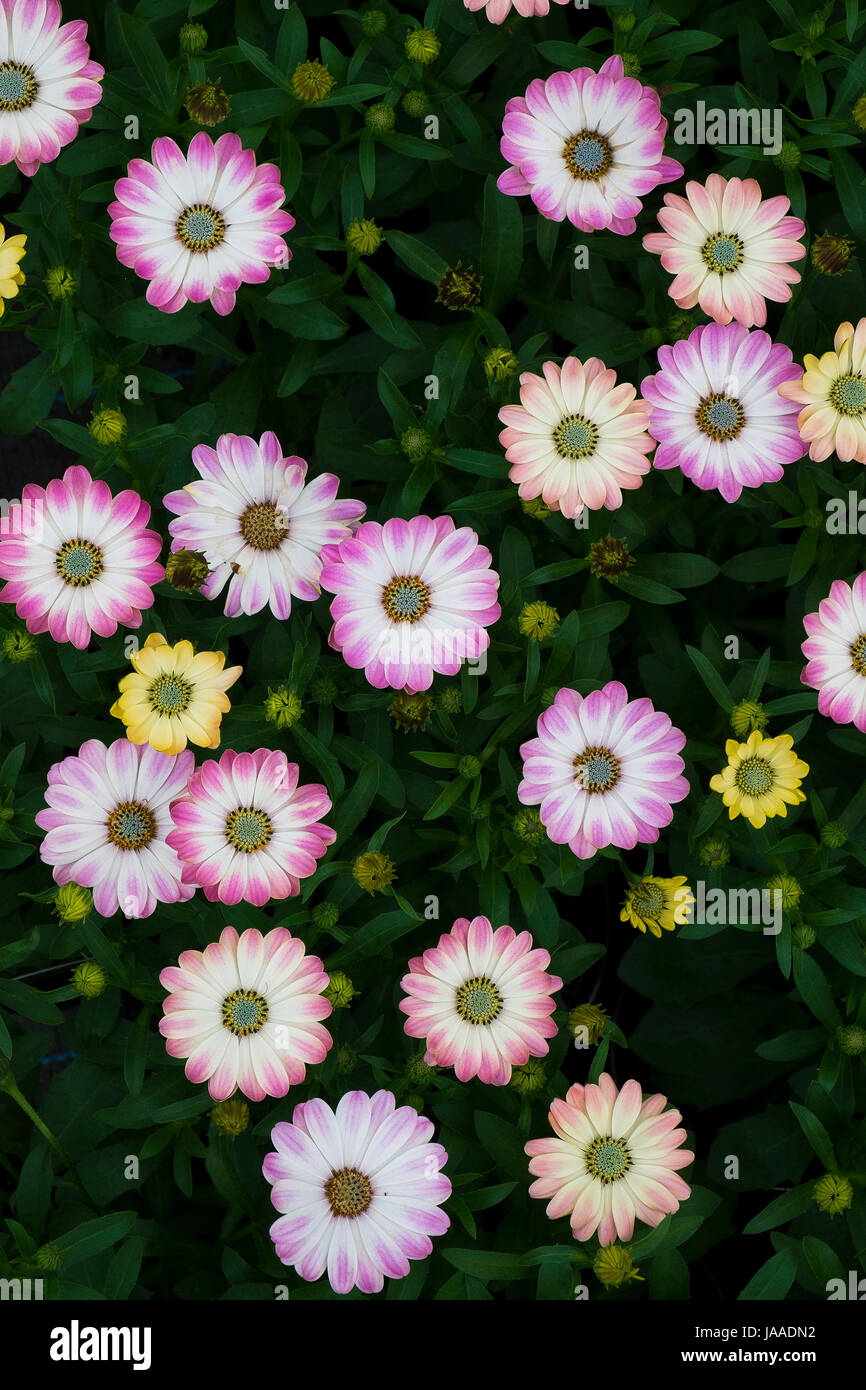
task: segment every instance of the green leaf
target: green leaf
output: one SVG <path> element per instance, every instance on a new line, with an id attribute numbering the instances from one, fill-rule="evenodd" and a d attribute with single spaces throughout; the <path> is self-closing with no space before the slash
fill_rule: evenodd
<path id="1" fill-rule="evenodd" d="M 760 1268 L 738 1296 L 738 1301 L 778 1301 L 784 1298 L 793 1284 L 796 1273 L 796 1258 L 792 1251 L 786 1249 L 775 1254 Z"/>
<path id="2" fill-rule="evenodd" d="M 128 1235 L 138 1218 L 134 1210 L 109 1214 L 83 1223 L 68 1232 L 53 1238 L 52 1243 L 62 1253 L 64 1270 L 109 1248 Z"/>
<path id="3" fill-rule="evenodd" d="M 705 656 L 697 649 L 687 645 L 685 650 L 709 692 L 720 707 L 728 714 L 733 710 L 735 703 L 720 675 Z"/>
<path id="4" fill-rule="evenodd" d="M 762 1234 L 785 1224 L 808 1211 L 813 1205 L 814 1180 L 786 1190 L 774 1199 L 757 1215 L 748 1222 L 743 1229 L 746 1236 Z"/>
<path id="5" fill-rule="evenodd" d="M 805 1107 L 789 1100 L 789 1105 L 808 1141 L 828 1172 L 838 1172 L 838 1166 L 831 1139 L 818 1117 Z"/>
<path id="6" fill-rule="evenodd" d="M 517 200 L 503 195 L 497 190 L 495 180 L 492 176 L 485 181 L 482 216 L 481 260 L 480 264 L 484 305 L 489 312 L 496 314 L 514 295 L 523 258 L 523 217 Z"/>

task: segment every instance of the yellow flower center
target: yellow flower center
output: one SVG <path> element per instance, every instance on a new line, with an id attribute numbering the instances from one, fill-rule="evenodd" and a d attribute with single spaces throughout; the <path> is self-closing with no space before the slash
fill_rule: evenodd
<path id="1" fill-rule="evenodd" d="M 613 156 L 612 148 L 604 136 L 597 132 L 581 131 L 566 140 L 561 154 L 572 178 L 583 181 L 599 180 L 611 166 Z"/>
<path id="2" fill-rule="evenodd" d="M 584 1158 L 588 1172 L 597 1180 L 606 1185 L 621 1179 L 631 1166 L 632 1160 L 627 1144 L 622 1140 L 608 1136 L 597 1136 L 584 1151 Z"/>
<path id="3" fill-rule="evenodd" d="M 241 535 L 248 545 L 257 550 L 268 551 L 276 549 L 288 536 L 288 525 L 284 514 L 273 501 L 250 505 L 240 518 L 240 527 Z"/>
<path id="4" fill-rule="evenodd" d="M 836 378 L 831 387 L 829 395 L 830 402 L 840 415 L 852 418 L 860 417 L 866 410 L 866 379 L 860 374 L 849 373 Z"/>
<path id="5" fill-rule="evenodd" d="M 176 674 L 166 673 L 157 677 L 151 682 L 147 692 L 151 705 L 160 715 L 174 716 L 184 712 L 190 706 L 193 686 Z"/>
<path id="6" fill-rule="evenodd" d="M 503 1004 L 502 996 L 494 983 L 486 976 L 470 978 L 456 990 L 456 1004 L 457 1012 L 463 1020 L 473 1025 L 486 1025 L 493 1021 L 501 1011 Z"/>
<path id="7" fill-rule="evenodd" d="M 354 1219 L 365 1211 L 371 1204 L 373 1195 L 372 1186 L 368 1177 L 354 1168 L 344 1168 L 339 1170 L 335 1170 L 325 1184 L 325 1193 L 333 1215 Z"/>
<path id="8" fill-rule="evenodd" d="M 259 1032 L 268 1018 L 268 1007 L 266 1001 L 257 991 L 250 989 L 236 989 L 225 998 L 222 1005 L 222 1021 L 225 1028 L 238 1037 L 244 1037 Z"/>
<path id="9" fill-rule="evenodd" d="M 722 276 L 737 269 L 743 261 L 744 253 L 743 243 L 738 235 L 719 232 L 709 236 L 702 247 L 701 254 L 705 263 L 711 271 Z"/>
<path id="10" fill-rule="evenodd" d="M 226 818 L 225 827 L 226 838 L 237 851 L 244 853 L 254 853 L 260 851 L 269 841 L 273 832 L 271 820 L 265 813 L 250 807 L 242 807 L 231 812 Z"/>
<path id="11" fill-rule="evenodd" d="M 643 881 L 634 886 L 631 895 L 631 904 L 634 911 L 641 917 L 655 918 L 662 911 L 665 903 L 664 894 L 659 885 L 645 881 Z"/>
<path id="12" fill-rule="evenodd" d="M 866 633 L 862 634 L 851 644 L 850 651 L 851 662 L 853 670 L 862 676 L 866 676 Z"/>
<path id="13" fill-rule="evenodd" d="M 602 747 L 589 747 L 581 754 L 575 757 L 573 764 L 576 783 L 587 793 L 607 792 L 615 786 L 620 776 L 620 762 L 611 751 Z"/>
<path id="14" fill-rule="evenodd" d="M 126 802 L 118 805 L 109 815 L 106 823 L 109 840 L 120 849 L 137 851 L 149 844 L 155 837 L 157 829 L 155 818 L 146 804 L 141 802 Z"/>
<path id="15" fill-rule="evenodd" d="M 702 399 L 696 413 L 696 419 L 699 429 L 706 435 L 718 442 L 735 438 L 741 431 L 745 422 L 745 413 L 739 401 L 724 394 L 715 393 Z"/>
<path id="16" fill-rule="evenodd" d="M 595 451 L 598 441 L 598 428 L 582 415 L 573 414 L 563 418 L 554 429 L 553 436 L 554 445 L 561 457 L 574 462 L 591 456 Z"/>
<path id="17" fill-rule="evenodd" d="M 56 553 L 55 562 L 56 571 L 64 583 L 76 587 L 88 586 L 101 574 L 104 568 L 102 551 L 90 541 L 78 539 L 65 541 Z"/>
<path id="18" fill-rule="evenodd" d="M 735 775 L 735 783 L 742 793 L 751 797 L 761 797 L 769 793 L 775 783 L 775 775 L 771 765 L 766 759 L 758 757 L 751 757 L 740 763 Z"/>
<path id="19" fill-rule="evenodd" d="M 223 216 L 208 204 L 199 203 L 189 206 L 181 213 L 176 225 L 176 231 L 179 239 L 188 250 L 197 253 L 208 252 L 220 244 L 224 239 L 226 228 Z"/>
<path id="20" fill-rule="evenodd" d="M 7 61 L 0 64 L 0 111 L 21 111 L 31 106 L 37 97 L 38 87 L 33 71 L 28 65 L 13 61 Z"/>
<path id="21" fill-rule="evenodd" d="M 429 588 L 419 576 L 398 576 L 389 582 L 382 590 L 382 603 L 386 613 L 393 622 L 417 622 L 430 607 L 431 598 Z"/>

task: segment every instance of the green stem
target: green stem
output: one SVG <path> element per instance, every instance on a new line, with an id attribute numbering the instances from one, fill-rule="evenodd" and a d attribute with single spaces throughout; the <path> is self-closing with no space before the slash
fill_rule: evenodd
<path id="1" fill-rule="evenodd" d="M 85 1202 L 90 1203 L 90 1199 L 75 1171 L 73 1162 L 62 1146 L 57 1138 L 15 1084 L 7 1084 L 4 1088 L 6 1092 L 20 1107 L 54 1151 L 69 1171 L 69 1175 Z"/>
<path id="2" fill-rule="evenodd" d="M 15 1085 L 7 1086 L 7 1092 L 16 1102 L 55 1151 L 64 1163 L 71 1167 L 73 1163 L 54 1134 L 41 1118 L 27 1099 Z"/>

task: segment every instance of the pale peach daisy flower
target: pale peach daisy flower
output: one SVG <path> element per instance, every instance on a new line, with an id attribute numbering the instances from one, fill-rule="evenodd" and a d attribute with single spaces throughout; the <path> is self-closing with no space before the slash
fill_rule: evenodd
<path id="1" fill-rule="evenodd" d="M 548 1117 L 555 1136 L 531 1140 L 524 1147 L 531 1160 L 528 1168 L 537 1180 L 529 1188 L 532 1197 L 548 1199 L 547 1214 L 553 1220 L 568 1214 L 575 1239 L 585 1241 L 597 1232 L 600 1246 L 632 1239 L 636 1218 L 655 1228 L 692 1193 L 677 1171 L 691 1164 L 695 1155 L 681 1146 L 686 1137 L 679 1110 L 666 1110 L 667 1098 L 658 1093 L 643 1099 L 640 1083 L 628 1079 L 620 1090 L 608 1073 L 602 1073 L 597 1084 L 571 1086 L 564 1100 L 553 1100 Z"/>
<path id="2" fill-rule="evenodd" d="M 543 377 L 527 372 L 520 375 L 520 404 L 503 406 L 498 415 L 505 427 L 499 437 L 511 466 L 509 476 L 524 501 L 540 497 L 547 507 L 573 520 L 585 509 L 615 509 L 622 505 L 623 491 L 637 489 L 651 466 L 646 456 L 655 445 L 647 430 L 649 407 L 637 397 L 636 387 L 626 382 L 616 385 L 616 373 L 597 358 L 566 357 L 561 367 L 551 361 L 542 364 Z"/>
<path id="3" fill-rule="evenodd" d="M 755 179 L 726 178 L 712 173 L 704 184 L 693 181 L 686 183 L 686 197 L 667 192 L 657 218 L 664 230 L 643 236 L 643 249 L 660 255 L 662 267 L 675 275 L 668 292 L 681 310 L 698 306 L 718 323 L 729 324 L 733 319 L 747 327 L 764 326 L 767 316 L 766 301 L 787 302 L 791 297 L 791 286 L 802 278 L 790 263 L 806 255 L 801 239 L 806 229 L 801 219 L 789 215 L 790 199 L 780 195 L 763 200 L 761 187 Z"/>
<path id="4" fill-rule="evenodd" d="M 862 317 L 855 326 L 846 321 L 839 326 L 834 337 L 834 350 L 823 353 L 820 359 L 809 353 L 804 358 L 804 374 L 797 380 L 784 382 L 778 388 L 781 395 L 804 406 L 796 420 L 802 441 L 809 445 L 809 455 L 815 461 L 824 461 L 834 452 L 841 461 L 866 463 L 866 317 Z"/>

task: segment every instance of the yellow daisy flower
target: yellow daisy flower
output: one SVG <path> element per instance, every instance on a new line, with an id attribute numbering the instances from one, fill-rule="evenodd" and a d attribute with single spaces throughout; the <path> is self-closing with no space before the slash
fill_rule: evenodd
<path id="1" fill-rule="evenodd" d="M 200 747 L 215 748 L 219 746 L 221 716 L 231 708 L 225 691 L 236 682 L 242 672 L 240 665 L 225 669 L 225 655 L 209 651 L 195 653 L 192 643 L 185 640 L 171 646 L 161 634 L 151 634 L 141 649 L 130 656 L 134 671 L 119 681 L 120 696 L 109 712 L 125 723 L 129 740 L 136 744 L 148 743 L 159 751 L 175 754 L 183 750 L 188 741 Z"/>
<path id="2" fill-rule="evenodd" d="M 739 815 L 744 815 L 755 828 L 763 827 L 767 819 L 777 815 L 787 816 L 787 805 L 797 805 L 805 800 L 805 794 L 798 789 L 810 769 L 793 750 L 793 740 L 789 734 L 768 738 L 755 729 L 744 744 L 735 739 L 727 740 L 725 747 L 728 763 L 721 773 L 714 775 L 710 782 L 711 789 L 720 793 L 732 819 Z"/>
<path id="3" fill-rule="evenodd" d="M 846 320 L 836 331 L 833 350 L 824 352 L 820 358 L 810 353 L 804 356 L 804 372 L 801 378 L 784 382 L 778 388 L 780 395 L 802 405 L 796 421 L 801 438 L 809 447 L 809 456 L 815 461 L 824 461 L 834 452 L 843 463 L 853 460 L 866 464 L 866 317 L 861 317 L 856 326 Z"/>
<path id="4" fill-rule="evenodd" d="M 664 878 L 648 875 L 628 889 L 620 917 L 621 921 L 627 922 L 643 933 L 649 932 L 659 939 L 664 931 L 672 931 L 677 926 L 686 924 L 695 899 L 683 876 Z"/>
<path id="5" fill-rule="evenodd" d="M 26 234 L 19 234 L 6 238 L 4 226 L 0 223 L 0 318 L 5 310 L 4 300 L 17 296 L 20 286 L 25 283 L 25 276 L 19 268 L 19 264 L 25 254 Z"/>

